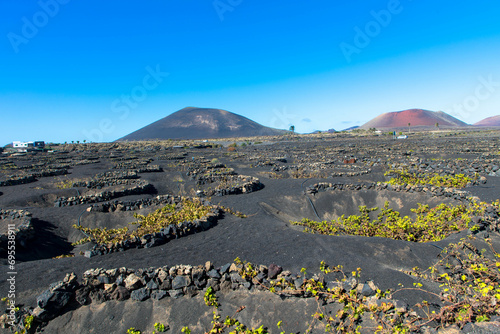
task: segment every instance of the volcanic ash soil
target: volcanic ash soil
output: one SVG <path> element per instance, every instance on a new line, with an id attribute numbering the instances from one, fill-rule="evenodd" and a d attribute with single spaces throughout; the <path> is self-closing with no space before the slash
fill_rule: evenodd
<path id="1" fill-rule="evenodd" d="M 292 281 L 306 268 L 307 275 L 328 281 L 319 271 L 321 260 L 333 267 L 341 265 L 346 274 L 361 268 L 360 285 L 371 281 L 380 290 L 395 289 L 401 284 L 410 287 L 417 279 L 405 273 L 415 267 L 427 268 L 435 263 L 446 246 L 472 233 L 466 229 L 438 242 L 419 243 L 376 237 L 303 233 L 303 228 L 289 223 L 306 218 L 319 221 L 357 214 L 359 206 L 382 207 L 385 202 L 403 215 L 415 216 L 410 209 L 421 203 L 433 207 L 442 203 L 457 205 L 475 200 L 490 202 L 498 199 L 500 180 L 499 132 L 436 135 L 416 134 L 406 140 L 393 140 L 387 136 L 316 135 L 312 136 L 288 136 L 240 141 L 231 148 L 212 142 L 134 142 L 128 143 L 61 145 L 55 151 L 0 158 L 0 230 L 6 238 L 6 225 L 14 223 L 18 237 L 16 248 L 16 305 L 40 313 L 39 329 L 47 333 L 126 333 L 131 326 L 150 333 L 155 322 L 168 324 L 169 332 L 179 332 L 186 325 L 196 334 L 211 329 L 212 309 L 204 304 L 203 295 L 209 285 L 214 284 L 223 315 L 233 315 L 241 306 L 246 307 L 235 315 L 249 327 L 257 328 L 262 325 L 272 332 L 277 332 L 276 323 L 282 320 L 286 332 L 325 332 L 320 323 L 310 326 L 319 304 L 311 295 L 294 296 L 274 294 L 233 275 L 229 268 L 236 258 L 261 266 L 266 275 L 275 264 L 283 270 L 279 277 Z M 86 236 L 72 225 L 93 228 L 133 228 L 134 214 L 147 215 L 169 203 L 178 204 L 185 197 L 219 206 L 224 211 L 208 221 L 203 219 L 141 238 L 126 245 L 103 247 L 90 243 L 72 245 Z M 399 166 L 418 172 L 445 175 L 463 174 L 478 177 L 464 188 L 388 186 L 386 172 Z M 500 250 L 500 238 L 493 222 L 475 235 L 480 245 L 488 237 L 494 249 Z M 9 294 L 7 248 L 2 244 L 2 270 L 4 279 L 0 280 L 0 297 Z M 396 298 L 408 308 L 430 297 L 415 291 L 406 291 Z M 41 308 L 40 296 L 48 291 L 62 298 L 51 310 Z M 160 277 L 162 267 L 173 284 L 177 276 L 189 280 L 173 289 Z M 133 272 L 139 278 L 137 285 L 126 288 L 123 280 Z M 437 294 L 440 290 L 438 285 L 429 283 L 426 287 Z M 62 281 L 59 291 L 50 284 Z M 339 308 L 332 304 L 328 312 L 334 312 Z M 54 301 L 48 298 L 46 308 Z M 59 292 L 69 290 L 68 296 Z M 72 272 L 77 278 L 68 278 Z"/>

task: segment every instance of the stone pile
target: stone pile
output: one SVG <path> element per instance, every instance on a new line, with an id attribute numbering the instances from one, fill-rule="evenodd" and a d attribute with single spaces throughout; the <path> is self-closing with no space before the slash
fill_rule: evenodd
<path id="1" fill-rule="evenodd" d="M 229 176 L 237 175 L 233 168 L 228 168 L 221 164 L 211 166 L 207 166 L 203 168 L 191 167 L 188 170 L 186 174 L 190 177 L 191 180 L 195 180 L 197 185 L 208 184 L 218 182 L 225 180 Z"/>
<path id="2" fill-rule="evenodd" d="M 125 157 L 115 157 L 111 159 L 115 162 L 113 169 L 122 169 L 134 171 L 138 173 L 155 172 L 163 172 L 162 168 L 158 165 L 148 165 L 155 159 L 148 157 L 150 158 L 140 158 L 137 156 L 129 156 Z"/>
<path id="3" fill-rule="evenodd" d="M 74 166 L 82 165 L 85 165 L 98 163 L 101 161 L 97 160 L 100 158 L 98 157 L 91 159 L 90 158 L 78 160 L 77 160 L 70 164 Z"/>
<path id="4" fill-rule="evenodd" d="M 22 164 L 19 166 L 15 165 L 11 160 L 5 162 L 2 169 L 9 170 L 11 174 L 0 180 L 0 186 L 8 186 L 29 183 L 37 181 L 38 178 L 55 176 L 68 174 L 68 170 L 71 166 L 69 164 L 55 163 L 53 158 L 37 158 L 36 160 L 32 157 L 24 160 L 32 160 L 37 162 L 29 164 Z"/>
<path id="5" fill-rule="evenodd" d="M 277 163 L 288 163 L 288 158 L 284 157 L 270 157 L 266 158 L 261 155 L 257 155 L 248 158 L 249 161 L 256 160 L 258 161 L 252 164 L 252 168 L 265 167 L 270 166 L 275 167 L 280 165 Z"/>
<path id="6" fill-rule="evenodd" d="M 180 154 L 171 154 L 159 155 L 157 158 L 157 160 L 182 160 L 186 158 L 187 154 L 185 151 L 184 153 Z"/>
<path id="7" fill-rule="evenodd" d="M 135 172 L 140 173 L 150 173 L 161 172 L 164 170 L 158 165 L 147 165 L 145 166 L 139 166 L 133 169 Z"/>
<path id="8" fill-rule="evenodd" d="M 195 180 L 198 186 L 208 184 L 217 183 L 216 187 L 213 189 L 198 190 L 197 196 L 220 196 L 237 194 L 248 193 L 260 190 L 264 187 L 258 178 L 244 175 L 238 175 L 233 168 L 229 168 L 222 164 L 209 164 L 207 160 L 204 163 L 196 162 L 196 165 L 188 168 L 187 175 L 191 180 Z"/>
<path id="9" fill-rule="evenodd" d="M 68 170 L 65 168 L 59 168 L 55 169 L 49 168 L 44 169 L 40 169 L 30 170 L 17 175 L 10 175 L 5 179 L 0 181 L 0 186 L 9 186 L 29 183 L 37 181 L 37 178 L 55 176 L 68 174 Z"/>
<path id="10" fill-rule="evenodd" d="M 121 162 L 116 163 L 113 168 L 116 169 L 129 169 L 127 170 L 145 169 L 150 165 L 148 164 L 154 160 L 151 158 L 140 160 L 138 160 L 138 157 L 132 157 L 130 158 L 126 158 L 118 159 L 120 161 L 121 159 Z M 116 161 L 117 159 L 112 159 Z M 157 168 L 160 166 L 156 166 Z"/>
<path id="11" fill-rule="evenodd" d="M 84 187 L 90 189 L 100 189 L 105 187 L 109 187 L 117 185 L 128 185 L 136 183 L 136 181 L 132 181 L 139 178 L 136 171 L 115 171 L 111 172 L 97 174 L 91 181 L 80 181 L 72 183 L 71 187 L 75 188 L 78 187 Z"/>
<path id="12" fill-rule="evenodd" d="M 7 251 L 8 247 L 9 235 L 15 235 L 16 244 L 25 247 L 28 245 L 29 241 L 35 237 L 35 231 L 32 222 L 32 214 L 25 210 L 16 210 L 10 209 L 8 210 L 0 209 L 0 255 Z M 15 225 L 13 229 L 9 229 L 9 224 Z"/>
<path id="13" fill-rule="evenodd" d="M 91 211 L 98 212 L 104 212 L 127 211 L 133 211 L 145 208 L 146 207 L 156 205 L 162 205 L 178 203 L 181 198 L 177 196 L 167 195 L 160 195 L 153 198 L 143 198 L 133 201 L 121 201 L 117 200 L 103 203 L 93 204 L 91 206 Z"/>
<path id="14" fill-rule="evenodd" d="M 37 307 L 24 307 L 11 314 L 6 313 L 0 316 L 0 328 L 9 328 L 11 332 L 20 333 L 32 333 L 34 328 L 42 324 L 55 318 L 61 314 L 66 306 L 75 300 L 75 292 L 80 285 L 75 274 L 71 273 L 66 275 L 62 281 L 52 283 L 49 288 L 36 298 Z M 28 326 L 26 321 L 28 316 L 33 317 Z"/>
<path id="15" fill-rule="evenodd" d="M 135 171 L 112 171 L 110 172 L 100 173 L 95 175 L 95 179 L 135 179 L 139 177 Z"/>
<path id="16" fill-rule="evenodd" d="M 392 169 L 397 168 L 407 169 L 411 173 L 435 173 L 441 176 L 463 174 L 469 177 L 474 178 L 478 174 L 494 176 L 499 176 L 500 174 L 499 167 L 500 161 L 491 159 L 486 160 L 470 159 L 458 159 L 436 160 L 420 158 L 412 158 L 411 160 L 397 163 L 393 162 L 387 162 L 387 166 Z"/>
<path id="17" fill-rule="evenodd" d="M 10 186 L 35 182 L 37 181 L 37 180 L 34 175 L 13 175 L 15 176 L 10 176 L 5 179 L 1 180 L 0 181 L 0 187 L 3 186 Z"/>
<path id="18" fill-rule="evenodd" d="M 291 177 L 296 178 L 325 177 L 351 177 L 365 175 L 372 172 L 371 168 L 367 168 L 363 166 L 355 165 L 355 161 L 345 165 L 341 159 L 332 159 L 325 157 L 320 157 L 316 160 L 317 157 L 311 157 L 311 153 L 303 153 L 310 158 L 308 159 L 294 159 L 297 160 L 305 160 L 297 164 L 285 165 L 277 163 L 280 162 L 287 163 L 287 158 L 275 158 L 272 160 L 261 160 L 252 164 L 252 167 L 264 167 L 271 166 L 270 171 L 272 173 L 280 173 L 288 171 L 288 174 L 280 174 L 278 178 L 284 178 Z"/>
<path id="19" fill-rule="evenodd" d="M 293 274 L 274 264 L 268 266 L 255 264 L 253 274 L 246 273 L 242 264 L 228 263 L 220 267 L 215 267 L 209 260 L 203 265 L 194 266 L 188 265 L 180 265 L 134 269 L 124 267 L 112 269 L 90 269 L 84 272 L 81 283 L 79 283 L 74 273 L 67 274 L 63 280 L 51 284 L 49 288 L 37 297 L 37 307 L 25 308 L 18 313 L 15 330 L 22 330 L 22 316 L 30 314 L 35 317 L 35 323 L 45 322 L 55 318 L 65 310 L 71 302 L 75 301 L 81 306 L 93 303 L 102 303 L 110 300 L 123 301 L 131 299 L 137 302 L 142 302 L 149 299 L 158 300 L 169 298 L 193 297 L 204 292 L 210 287 L 215 291 L 223 291 L 240 290 L 247 291 L 260 290 L 267 291 L 272 287 L 274 292 L 285 298 L 310 298 L 314 297 L 313 293 L 306 288 L 307 280 L 304 273 Z M 408 311 L 408 305 L 402 301 L 391 299 L 381 299 L 375 296 L 378 288 L 372 281 L 360 282 L 354 277 L 350 276 L 342 281 L 336 280 L 330 281 L 322 274 L 314 274 L 310 278 L 325 288 L 317 288 L 317 292 L 328 292 L 328 289 L 338 289 L 345 292 L 355 291 L 358 295 L 367 297 L 367 304 L 380 306 L 383 302 L 390 305 L 387 312 L 404 312 Z M 0 321 L 6 323 L 5 314 Z"/>
<path id="20" fill-rule="evenodd" d="M 474 233 L 483 233 L 484 237 L 488 237 L 488 232 L 500 232 L 500 213 L 493 205 L 488 205 L 485 210 L 483 216 L 473 217 L 471 222 L 479 227 Z"/>
<path id="21" fill-rule="evenodd" d="M 367 169 L 369 170 L 364 170 L 352 172 L 338 171 L 334 171 L 330 173 L 331 177 L 352 177 L 365 175 L 371 173 L 371 169 Z"/>
<path id="22" fill-rule="evenodd" d="M 276 162 L 268 160 L 264 160 L 264 161 L 261 160 L 254 163 L 250 166 L 253 168 L 266 167 L 270 166 L 274 167 L 279 166 Z"/>
<path id="23" fill-rule="evenodd" d="M 13 166 L 9 169 L 12 169 L 27 170 L 32 169 L 38 169 L 42 167 L 47 167 L 48 164 L 50 164 L 52 168 L 52 164 L 48 163 L 50 162 L 41 162 L 30 164 L 29 164 L 22 166 Z"/>
<path id="24" fill-rule="evenodd" d="M 339 191 L 348 190 L 352 191 L 365 190 L 386 190 L 398 192 L 406 192 L 410 193 L 419 192 L 428 193 L 429 195 L 438 197 L 441 196 L 448 197 L 460 201 L 465 201 L 478 200 L 478 198 L 473 196 L 467 191 L 451 188 L 436 186 L 412 185 L 393 185 L 386 183 L 376 182 L 378 183 L 370 182 L 366 182 L 362 183 L 317 183 L 306 188 L 306 194 L 315 194 L 321 191 Z"/>
<path id="25" fill-rule="evenodd" d="M 139 163 L 118 163 L 112 168 L 117 169 L 124 169 L 133 171 L 137 173 L 160 172 L 164 171 L 163 170 L 159 165 L 150 165 Z"/>
<path id="26" fill-rule="evenodd" d="M 292 168 L 291 166 L 285 165 L 273 165 L 270 170 L 272 172 L 281 172 L 286 171 Z"/>
<path id="27" fill-rule="evenodd" d="M 282 281 L 282 279 L 293 284 L 294 288 L 301 285 L 303 281 L 303 276 L 293 275 L 288 271 L 282 271 L 281 267 L 275 265 L 265 266 L 257 266 L 254 279 L 241 273 L 242 266 L 234 263 L 228 263 L 215 269 L 210 261 L 205 264 L 197 266 L 185 265 L 165 266 L 158 268 L 128 269 L 124 267 L 118 269 L 106 270 L 100 268 L 87 270 L 83 275 L 82 287 L 77 292 L 77 300 L 84 305 L 95 299 L 101 301 L 113 299 L 124 300 L 129 298 L 139 301 L 143 301 L 149 298 L 159 300 L 167 297 L 178 298 L 185 295 L 191 297 L 211 286 L 214 291 L 225 290 L 235 290 L 239 289 L 248 290 L 258 289 L 262 290 L 271 285 L 270 280 Z M 277 291 L 292 290 L 292 285 L 282 288 L 278 286 Z M 92 294 L 96 289 L 100 292 Z"/>
<path id="28" fill-rule="evenodd" d="M 48 169 L 38 170 L 34 170 L 30 172 L 34 177 L 38 178 L 43 177 L 47 177 L 63 175 L 68 174 L 68 172 L 67 168 L 60 168 L 54 169 L 50 168 Z"/>
<path id="29" fill-rule="evenodd" d="M 127 181 L 134 185 L 133 187 L 122 189 L 124 190 L 108 190 L 88 195 L 84 195 L 71 197 L 61 197 L 57 199 L 54 203 L 54 207 L 60 207 L 76 205 L 94 203 L 103 202 L 108 201 L 114 198 L 131 195 L 138 194 L 142 194 L 154 191 L 154 188 L 148 181 L 142 180 L 134 181 L 133 183 L 128 180 Z"/>
<path id="30" fill-rule="evenodd" d="M 248 193 L 261 190 L 264 186 L 258 178 L 250 176 L 240 175 L 236 175 L 234 176 L 229 176 L 214 189 L 205 190 L 198 193 L 198 196 L 221 196 Z"/>

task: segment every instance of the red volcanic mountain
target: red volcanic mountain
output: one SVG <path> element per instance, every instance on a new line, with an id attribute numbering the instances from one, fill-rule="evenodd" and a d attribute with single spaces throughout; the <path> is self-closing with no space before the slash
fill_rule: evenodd
<path id="1" fill-rule="evenodd" d="M 500 115 L 496 115 L 498 116 L 494 116 L 486 118 L 478 122 L 473 124 L 475 126 L 496 127 L 500 126 Z"/>
<path id="2" fill-rule="evenodd" d="M 243 137 L 263 136 L 282 135 L 288 131 L 280 130 L 263 126 L 245 117 L 224 110 L 204 108 L 186 107 L 172 114 L 146 126 L 119 139 L 119 141 L 131 141 L 163 139 L 193 139 L 216 138 Z"/>
<path id="3" fill-rule="evenodd" d="M 410 123 L 412 127 L 435 127 L 436 123 L 441 127 L 464 127 L 469 125 L 441 111 L 436 112 L 420 109 L 410 109 L 401 111 L 385 113 L 380 115 L 361 126 L 362 129 L 377 128 L 393 128 L 408 127 L 408 123 Z"/>

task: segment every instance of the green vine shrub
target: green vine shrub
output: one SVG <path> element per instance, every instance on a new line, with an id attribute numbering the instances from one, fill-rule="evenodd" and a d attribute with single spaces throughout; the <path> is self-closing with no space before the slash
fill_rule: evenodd
<path id="1" fill-rule="evenodd" d="M 269 285 L 259 283 L 261 287 L 279 295 L 292 296 L 298 294 L 307 297 L 315 297 L 318 302 L 318 311 L 312 315 L 313 320 L 310 324 L 310 328 L 316 323 L 323 323 L 325 332 L 338 333 L 358 333 L 370 331 L 376 333 L 404 333 L 427 332 L 426 328 L 433 327 L 439 329 L 455 325 L 462 329 L 466 324 L 484 322 L 500 315 L 500 255 L 493 248 L 489 239 L 485 239 L 483 244 L 489 247 L 490 251 L 478 248 L 478 241 L 476 237 L 470 236 L 445 248 L 440 255 L 441 259 L 428 269 L 423 271 L 416 267 L 409 271 L 403 271 L 417 280 L 412 287 L 401 287 L 396 290 L 381 291 L 371 282 L 361 283 L 361 268 L 357 269 L 351 273 L 344 272 L 342 266 L 330 267 L 321 261 L 320 268 L 321 274 L 340 273 L 341 278 L 325 284 L 318 274 L 306 279 L 306 269 L 301 270 L 304 276 L 300 288 L 284 279 L 272 280 Z M 410 308 L 394 298 L 404 291 L 419 293 L 440 302 L 432 303 L 424 300 Z M 255 265 L 236 259 L 241 273 L 253 278 Z M 424 280 L 439 284 L 440 292 L 436 293 L 424 288 L 420 281 Z M 362 293 L 367 284 L 375 291 L 369 298 Z M 283 334 L 282 321 L 277 326 Z M 333 302 L 341 307 L 328 307 Z"/>
<path id="2" fill-rule="evenodd" d="M 478 180 L 479 176 L 476 172 L 473 178 L 464 174 L 446 175 L 441 175 L 437 173 L 412 173 L 405 169 L 399 170 L 392 169 L 383 174 L 386 176 L 390 176 L 391 178 L 388 183 L 394 185 L 408 185 L 412 186 L 419 185 L 425 185 L 438 186 L 450 188 L 463 188 L 470 184 L 472 184 Z"/>
<path id="3" fill-rule="evenodd" d="M 217 206 L 205 204 L 198 198 L 190 199 L 185 198 L 180 202 L 176 204 L 169 204 L 147 215 L 133 214 L 137 221 L 130 224 L 138 225 L 136 231 L 130 231 L 128 227 L 112 229 L 102 228 L 90 228 L 74 225 L 73 227 L 85 233 L 88 236 L 78 241 L 74 245 L 86 243 L 92 241 L 99 245 L 116 244 L 128 241 L 134 241 L 146 235 L 160 232 L 163 229 L 171 225 L 179 225 L 185 222 L 190 222 L 207 217 L 215 210 L 219 210 Z"/>
<path id="4" fill-rule="evenodd" d="M 303 219 L 299 222 L 290 222 L 294 225 L 304 226 L 306 232 L 330 235 L 348 235 L 385 237 L 400 240 L 419 242 L 439 241 L 453 233 L 466 229 L 476 230 L 479 226 L 472 224 L 472 218 L 483 214 L 487 203 L 477 203 L 454 205 L 441 204 L 431 209 L 428 205 L 418 204 L 418 208 L 410 209 L 417 216 L 413 219 L 407 216 L 403 216 L 398 212 L 389 207 L 389 203 L 385 202 L 384 206 L 380 211 L 378 207 L 370 208 L 363 206 L 358 207 L 360 214 L 347 216 L 343 215 L 336 220 L 319 222 L 308 219 Z M 378 211 L 376 219 L 371 218 Z"/>
<path id="5" fill-rule="evenodd" d="M 195 198 L 193 199 L 183 199 L 182 202 L 176 205 L 170 204 L 147 215 L 147 216 L 136 214 L 133 215 L 138 220 L 134 224 L 138 224 L 138 229 L 132 233 L 132 236 L 140 237 L 146 234 L 159 232 L 163 228 L 167 227 L 168 225 L 181 223 L 185 221 L 193 221 L 207 216 L 212 211 L 212 206 L 203 204 L 199 199 Z"/>
<path id="6" fill-rule="evenodd" d="M 441 253 L 442 259 L 428 269 L 423 271 L 418 268 L 414 268 L 408 274 L 424 279 L 440 283 L 441 290 L 439 297 L 443 304 L 439 309 L 433 312 L 429 310 L 429 303 L 424 301 L 416 306 L 424 311 L 426 323 L 437 323 L 439 328 L 455 324 L 462 328 L 466 323 L 489 321 L 491 317 L 500 315 L 500 306 L 498 302 L 500 298 L 500 255 L 493 248 L 489 239 L 484 239 L 490 249 L 490 253 L 485 249 L 478 249 L 474 243 L 474 237 L 470 235 L 469 240 L 463 239 L 455 244 L 451 244 Z M 419 283 L 414 284 L 418 289 L 423 285 Z"/>

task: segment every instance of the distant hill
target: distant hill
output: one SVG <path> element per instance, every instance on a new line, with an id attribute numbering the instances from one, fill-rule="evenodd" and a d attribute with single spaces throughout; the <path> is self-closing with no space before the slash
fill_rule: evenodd
<path id="1" fill-rule="evenodd" d="M 358 125 L 354 126 L 341 130 L 344 131 L 349 131 L 354 130 L 360 127 L 361 126 L 356 126 Z"/>
<path id="2" fill-rule="evenodd" d="M 289 131 L 271 128 L 263 126 L 245 117 L 223 110 L 206 108 L 186 107 L 176 112 L 119 139 L 118 141 L 132 141 L 162 139 L 194 139 L 213 138 L 246 137 L 262 136 L 281 135 Z"/>
<path id="3" fill-rule="evenodd" d="M 316 130 L 312 132 L 311 133 L 311 134 L 326 133 L 335 133 L 336 131 L 336 130 L 332 128 L 333 129 L 329 129 L 325 131 L 317 130 Z"/>
<path id="4" fill-rule="evenodd" d="M 498 116 L 494 116 L 486 118 L 480 121 L 473 124 L 475 126 L 496 127 L 500 126 L 500 115 L 496 115 Z"/>
<path id="5" fill-rule="evenodd" d="M 469 125 L 441 111 L 436 112 L 422 109 L 409 109 L 401 111 L 384 113 L 378 116 L 361 126 L 362 129 L 377 128 L 395 128 L 408 127 L 408 123 L 410 123 L 412 127 L 435 127 L 436 123 L 438 123 L 439 127 L 465 127 Z"/>

